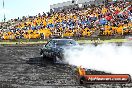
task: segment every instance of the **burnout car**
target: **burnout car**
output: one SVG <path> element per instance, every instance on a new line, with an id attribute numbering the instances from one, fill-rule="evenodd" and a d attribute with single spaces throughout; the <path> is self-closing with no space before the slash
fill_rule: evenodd
<path id="1" fill-rule="evenodd" d="M 75 40 L 71 39 L 51 39 L 50 41 L 41 48 L 40 55 L 42 55 L 45 60 L 47 58 L 45 57 L 51 58 L 53 61 L 55 63 L 59 61 L 62 61 L 64 57 L 64 49 L 67 49 L 73 46 L 79 45 Z"/>

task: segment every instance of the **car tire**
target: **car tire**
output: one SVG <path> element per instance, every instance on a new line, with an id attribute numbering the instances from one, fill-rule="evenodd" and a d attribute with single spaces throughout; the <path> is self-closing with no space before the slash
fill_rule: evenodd
<path id="1" fill-rule="evenodd" d="M 42 57 L 44 60 L 46 57 L 46 56 L 43 52 Z"/>
<path id="2" fill-rule="evenodd" d="M 57 57 L 56 55 L 53 59 L 53 63 L 58 63 L 59 59 L 58 55 Z"/>
<path id="3" fill-rule="evenodd" d="M 57 57 L 53 58 L 53 63 L 56 63 L 56 58 Z"/>

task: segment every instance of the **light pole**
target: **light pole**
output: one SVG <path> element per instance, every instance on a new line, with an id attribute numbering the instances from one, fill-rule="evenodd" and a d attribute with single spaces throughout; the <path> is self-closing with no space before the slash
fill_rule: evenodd
<path id="1" fill-rule="evenodd" d="M 5 14 L 5 4 L 4 0 L 3 1 L 3 11 L 4 15 L 3 19 L 4 23 L 6 19 Z"/>

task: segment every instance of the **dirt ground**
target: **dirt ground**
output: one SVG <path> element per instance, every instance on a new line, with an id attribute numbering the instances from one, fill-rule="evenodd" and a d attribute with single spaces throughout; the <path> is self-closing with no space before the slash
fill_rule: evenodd
<path id="1" fill-rule="evenodd" d="M 41 46 L 16 46 L 18 47 L 12 46 L 13 47 L 5 46 L 0 46 L 0 88 L 63 88 L 86 88 L 84 87 L 93 88 L 124 88 L 124 87 L 128 88 L 132 87 L 132 84 L 95 84 L 91 85 L 89 84 L 85 86 L 83 86 L 79 85 L 71 66 L 70 65 L 58 64 L 52 64 L 52 62 L 48 61 L 45 62 L 39 54 L 39 50 Z"/>

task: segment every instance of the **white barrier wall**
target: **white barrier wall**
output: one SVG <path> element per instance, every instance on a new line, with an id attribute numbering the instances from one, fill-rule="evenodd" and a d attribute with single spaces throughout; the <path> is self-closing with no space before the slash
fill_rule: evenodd
<path id="1" fill-rule="evenodd" d="M 56 4 L 50 5 L 50 9 L 59 8 L 66 6 L 74 5 L 75 4 L 71 2 L 73 1 L 69 1 L 65 2 Z"/>
<path id="2" fill-rule="evenodd" d="M 55 10 L 59 9 L 57 10 L 62 9 L 63 9 L 63 7 L 73 6 L 77 4 L 80 5 L 78 4 L 87 5 L 93 4 L 98 5 L 102 4 L 104 3 L 102 2 L 106 0 L 71 0 L 66 2 L 56 4 L 50 5 L 50 9 Z"/>

